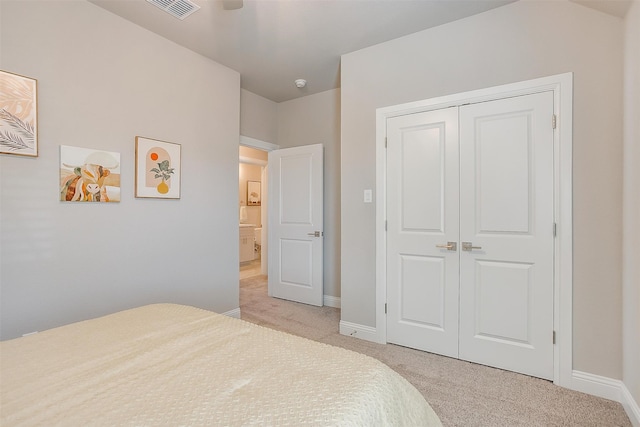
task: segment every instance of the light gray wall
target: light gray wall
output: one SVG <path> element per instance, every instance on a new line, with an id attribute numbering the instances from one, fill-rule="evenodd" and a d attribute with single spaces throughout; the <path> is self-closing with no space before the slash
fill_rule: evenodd
<path id="1" fill-rule="evenodd" d="M 362 189 L 375 188 L 375 112 L 376 108 L 568 72 L 574 72 L 574 223 L 574 369 L 618 379 L 622 376 L 621 312 L 622 126 L 622 97 L 623 25 L 620 19 L 566 1 L 544 2 L 520 1 L 485 13 L 342 56 L 341 68 L 342 112 L 342 265 L 349 267 L 342 269 L 342 321 L 375 327 L 375 204 L 362 203 Z"/>
<path id="2" fill-rule="evenodd" d="M 238 195 L 236 185 L 216 185 L 221 182 L 237 182 L 240 87 L 239 74 L 132 24 L 86 1 L 1 1 L 1 68 L 38 79 L 40 155 L 36 158 L 0 155 L 1 226 L 0 235 L 0 263 L 1 335 L 3 339 L 147 303 L 162 302 L 184 303 L 221 312 L 238 309 Z M 59 148 L 60 144 L 121 152 L 121 202 L 106 204 L 59 202 Z M 181 200 L 134 199 L 134 137 L 138 135 L 182 144 L 182 189 Z"/>
<path id="3" fill-rule="evenodd" d="M 623 372 L 623 381 L 637 403 L 640 402 L 640 345 L 640 247 L 640 178 L 640 100 L 640 1 L 635 0 L 625 19 L 625 35 L 624 134 L 624 179 L 623 264 Z"/>
<path id="4" fill-rule="evenodd" d="M 324 147 L 324 295 L 340 297 L 340 235 L 341 231 L 340 220 L 340 90 L 336 89 L 284 102 L 278 104 L 278 145 L 282 148 L 322 143 Z"/>
<path id="5" fill-rule="evenodd" d="M 240 134 L 248 137 L 275 144 L 277 144 L 277 126 L 278 128 L 277 112 L 278 104 L 272 101 L 260 96 L 246 90 L 242 89 L 241 94 Z"/>

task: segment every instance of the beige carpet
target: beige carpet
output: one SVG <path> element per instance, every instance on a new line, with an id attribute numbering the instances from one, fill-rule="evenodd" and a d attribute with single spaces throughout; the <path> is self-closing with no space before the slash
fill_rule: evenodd
<path id="1" fill-rule="evenodd" d="M 410 381 L 424 396 L 439 416 L 445 426 L 599 426 L 632 426 L 621 405 L 615 402 L 558 387 L 547 381 L 394 345 L 382 345 L 339 334 L 340 309 L 328 307 L 316 307 L 268 297 L 266 285 L 266 276 L 255 276 L 240 280 L 240 305 L 242 319 L 261 325 L 366 354 L 382 361 Z"/>

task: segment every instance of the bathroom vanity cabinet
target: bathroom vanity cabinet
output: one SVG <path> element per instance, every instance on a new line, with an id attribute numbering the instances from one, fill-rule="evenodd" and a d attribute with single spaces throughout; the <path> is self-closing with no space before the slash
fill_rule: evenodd
<path id="1" fill-rule="evenodd" d="M 241 225 L 239 233 L 239 259 L 241 263 L 250 261 L 254 260 L 254 226 L 249 226 Z"/>

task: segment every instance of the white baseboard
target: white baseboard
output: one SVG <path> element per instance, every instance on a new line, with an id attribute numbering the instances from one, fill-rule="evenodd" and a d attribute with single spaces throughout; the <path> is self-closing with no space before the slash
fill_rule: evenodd
<path id="1" fill-rule="evenodd" d="M 341 308 L 341 298 L 328 295 L 324 295 L 323 298 L 323 304 L 326 306 L 337 308 Z"/>
<path id="2" fill-rule="evenodd" d="M 570 388 L 574 390 L 615 401 L 617 402 L 621 402 L 621 390 L 622 382 L 619 380 L 615 380 L 610 378 L 584 372 L 573 370 L 571 384 Z"/>
<path id="3" fill-rule="evenodd" d="M 624 383 L 622 383 L 622 398 L 621 402 L 634 427 L 640 427 L 640 407 L 633 397 L 628 389 Z"/>
<path id="4" fill-rule="evenodd" d="M 584 372 L 574 370 L 572 374 L 571 385 L 571 389 L 618 402 L 622 404 L 631 422 L 634 427 L 640 427 L 640 408 L 629 391 L 626 386 L 622 381 Z"/>
<path id="5" fill-rule="evenodd" d="M 238 308 L 222 313 L 223 315 L 231 317 L 240 319 L 241 317 L 241 311 L 239 307 Z"/>
<path id="6" fill-rule="evenodd" d="M 379 342 L 379 340 L 376 328 L 371 327 L 348 322 L 340 320 L 340 334 L 344 335 L 351 336 L 369 341 L 375 342 Z"/>

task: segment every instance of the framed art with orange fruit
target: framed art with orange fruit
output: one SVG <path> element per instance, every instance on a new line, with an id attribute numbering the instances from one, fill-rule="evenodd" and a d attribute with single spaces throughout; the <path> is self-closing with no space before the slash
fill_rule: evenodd
<path id="1" fill-rule="evenodd" d="M 135 197 L 142 198 L 155 198 L 180 199 L 181 153 L 181 145 L 138 136 L 136 136 L 135 161 Z"/>

